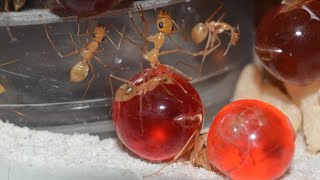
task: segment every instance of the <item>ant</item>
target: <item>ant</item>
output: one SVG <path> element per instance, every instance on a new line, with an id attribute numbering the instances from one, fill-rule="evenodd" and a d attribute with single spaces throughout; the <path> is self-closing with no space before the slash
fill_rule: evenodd
<path id="1" fill-rule="evenodd" d="M 72 42 L 75 49 L 74 51 L 67 54 L 63 55 L 58 51 L 56 47 L 53 43 L 48 33 L 48 31 L 46 25 L 44 25 L 45 31 L 46 34 L 49 41 L 53 48 L 61 58 L 65 58 L 76 54 L 80 54 L 82 58 L 82 60 L 75 64 L 72 68 L 70 72 L 70 81 L 73 82 L 77 83 L 82 81 L 87 78 L 90 69 L 92 76 L 84 93 L 82 98 L 84 98 L 85 97 L 92 82 L 95 76 L 94 69 L 91 63 L 90 62 L 93 58 L 96 60 L 105 67 L 108 66 L 102 62 L 99 58 L 95 56 L 96 53 L 101 52 L 104 50 L 105 46 L 101 49 L 99 51 L 99 44 L 103 43 L 106 39 L 105 40 L 106 36 L 107 38 L 115 48 L 117 50 L 119 50 L 122 38 L 119 42 L 118 46 L 116 46 L 109 36 L 106 34 L 106 30 L 104 25 L 100 24 L 97 24 L 93 32 L 92 33 L 92 41 L 87 44 L 86 46 L 79 49 L 77 49 L 71 33 L 69 34 Z M 123 31 L 125 30 L 125 26 L 124 25 Z"/>
<path id="2" fill-rule="evenodd" d="M 142 112 L 142 99 L 143 95 L 145 95 L 160 86 L 165 89 L 166 92 L 171 96 L 181 103 L 183 103 L 181 100 L 177 99 L 173 93 L 168 89 L 167 89 L 165 85 L 176 84 L 183 90 L 183 92 L 187 93 L 187 92 L 180 83 L 176 81 L 172 74 L 173 74 L 173 70 L 171 73 L 166 72 L 167 67 L 163 65 L 158 66 L 154 68 L 162 69 L 165 71 L 161 74 L 151 78 L 149 76 L 149 72 L 146 72 L 142 77 L 142 81 L 144 82 L 138 85 L 130 81 L 110 74 L 109 81 L 112 91 L 112 95 L 113 97 L 114 93 L 112 82 L 112 79 L 115 79 L 125 83 L 117 89 L 117 90 L 114 97 L 114 101 L 118 103 L 118 107 L 120 112 L 120 103 L 123 102 L 128 101 L 135 97 L 136 96 L 140 96 L 140 115 Z M 141 130 L 143 132 L 142 120 L 140 118 Z M 144 76 L 148 76 L 148 80 L 146 81 Z M 143 68 L 141 63 L 141 68 L 143 74 Z"/>
<path id="3" fill-rule="evenodd" d="M 171 37 L 169 36 L 175 32 L 174 26 L 176 26 L 179 31 L 180 31 L 179 27 L 177 25 L 171 17 L 169 11 L 162 9 L 159 10 L 157 14 L 157 28 L 159 32 L 154 35 L 147 36 L 146 34 L 147 34 L 148 25 L 145 19 L 144 18 L 144 13 L 142 8 L 141 5 L 136 7 L 139 9 L 141 19 L 144 24 L 144 32 L 141 32 L 137 26 L 130 11 L 129 13 L 130 17 L 136 31 L 139 34 L 143 36 L 144 40 L 150 42 L 154 44 L 154 48 L 152 50 L 148 51 L 145 50 L 145 46 L 140 48 L 142 52 L 142 56 L 145 60 L 149 61 L 151 67 L 155 67 L 156 65 L 160 64 L 159 60 L 160 50 L 164 44 L 167 36 Z M 139 47 L 137 44 L 130 39 L 126 37 L 121 33 L 117 30 L 115 30 L 120 36 L 124 38 L 130 42 L 134 45 Z M 160 53 L 167 54 L 167 50 Z"/>
<path id="4" fill-rule="evenodd" d="M 224 4 L 221 2 L 218 3 L 222 4 L 208 17 L 204 23 L 199 23 L 194 26 L 191 33 L 192 39 L 192 40 L 195 44 L 199 44 L 205 40 L 206 38 L 207 40 L 205 48 L 205 49 L 199 52 L 194 53 L 184 50 L 180 49 L 176 50 L 167 50 L 169 51 L 159 53 L 159 55 L 163 55 L 176 52 L 179 52 L 187 54 L 194 56 L 198 56 L 202 55 L 203 57 L 200 65 L 199 72 L 203 71 L 202 70 L 203 64 L 206 57 L 209 54 L 219 47 L 221 45 L 221 41 L 218 35 L 225 32 L 225 31 L 229 31 L 231 32 L 227 34 L 230 36 L 230 41 L 226 50 L 223 55 L 226 55 L 230 47 L 230 46 L 234 46 L 237 45 L 239 38 L 240 35 L 239 26 L 235 27 L 233 27 L 229 24 L 225 22 L 221 22 L 226 14 L 224 13 L 219 17 L 217 21 L 212 21 L 212 20 L 219 11 L 223 8 Z M 217 44 L 215 43 L 218 42 Z"/>
<path id="5" fill-rule="evenodd" d="M 229 31 L 231 32 L 227 34 L 230 36 L 230 41 L 226 50 L 223 55 L 226 55 L 231 45 L 233 46 L 237 45 L 239 38 L 240 35 L 239 26 L 235 27 L 233 27 L 229 24 L 225 22 L 221 22 L 226 14 L 224 13 L 219 17 L 217 21 L 212 21 L 212 20 L 217 13 L 223 8 L 224 4 L 220 2 L 221 4 L 206 20 L 204 23 L 199 23 L 193 27 L 192 32 L 192 39 L 194 43 L 199 44 L 205 40 L 206 38 L 207 40 L 205 48 L 200 54 L 203 54 L 203 57 L 200 68 L 201 70 L 205 59 L 207 55 L 213 51 L 221 45 L 221 41 L 218 35 L 225 32 L 225 31 Z M 214 45 L 216 41 L 219 42 L 215 45 Z"/>
<path id="6" fill-rule="evenodd" d="M 0 64 L 0 67 L 8 65 L 16 62 L 17 61 L 19 60 L 12 60 L 14 61 L 5 62 L 7 63 Z M 7 90 L 1 83 L 0 85 L 0 94 L 1 94 L 7 91 Z"/>

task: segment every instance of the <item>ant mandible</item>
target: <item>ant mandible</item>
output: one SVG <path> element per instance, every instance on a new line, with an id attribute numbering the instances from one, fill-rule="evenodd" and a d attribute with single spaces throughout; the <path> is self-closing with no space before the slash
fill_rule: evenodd
<path id="1" fill-rule="evenodd" d="M 91 63 L 90 62 L 93 58 L 103 65 L 104 66 L 108 66 L 105 64 L 97 57 L 94 55 L 98 52 L 102 52 L 104 50 L 105 46 L 101 49 L 99 51 L 99 44 L 100 44 L 105 41 L 106 37 L 117 50 L 120 48 L 121 38 L 117 47 L 111 39 L 106 33 L 105 25 L 101 24 L 97 24 L 92 34 L 92 41 L 87 44 L 86 46 L 79 49 L 77 49 L 71 33 L 69 34 L 75 49 L 74 51 L 64 55 L 61 54 L 53 43 L 48 33 L 48 31 L 46 25 L 44 25 L 45 31 L 46 34 L 49 41 L 53 48 L 61 58 L 65 58 L 76 54 L 80 54 L 82 56 L 82 60 L 75 64 L 72 68 L 70 72 L 70 81 L 75 83 L 80 82 L 87 78 L 90 68 L 92 76 L 85 91 L 83 95 L 83 99 L 85 97 L 92 82 L 95 76 L 94 69 Z M 125 29 L 125 25 L 124 28 L 122 29 Z"/>

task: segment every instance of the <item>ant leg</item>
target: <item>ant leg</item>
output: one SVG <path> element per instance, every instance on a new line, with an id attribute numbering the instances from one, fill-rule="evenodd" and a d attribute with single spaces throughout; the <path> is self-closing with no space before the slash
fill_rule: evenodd
<path id="1" fill-rule="evenodd" d="M 175 99 L 181 103 L 184 103 L 176 97 L 175 96 L 175 95 L 168 90 L 163 83 L 160 82 L 160 84 L 165 90 L 165 91 Z"/>
<path id="2" fill-rule="evenodd" d="M 207 23 L 208 22 L 213 19 L 216 14 L 224 7 L 224 3 L 223 3 L 219 1 L 216 2 L 220 3 L 219 7 L 207 18 L 205 22 Z"/>
<path id="3" fill-rule="evenodd" d="M 195 163 L 199 161 L 199 152 L 201 149 L 201 148 L 204 144 L 204 140 L 200 138 L 200 133 L 201 132 L 197 131 L 195 138 L 194 148 L 192 152 L 191 151 L 190 160 L 191 164 L 194 164 L 192 165 L 197 164 Z"/>
<path id="4" fill-rule="evenodd" d="M 6 26 L 6 30 L 8 34 L 10 39 L 10 43 L 16 42 L 17 40 L 17 39 L 13 34 L 10 28 L 11 27 Z M 9 0 L 5 0 L 4 11 L 8 13 L 9 11 Z"/>
<path id="5" fill-rule="evenodd" d="M 115 76 L 111 74 L 110 73 L 110 78 L 112 78 L 120 81 L 125 83 L 135 85 L 135 84 L 128 80 Z"/>
<path id="6" fill-rule="evenodd" d="M 187 33 L 182 31 L 175 21 L 173 19 L 172 21 L 174 25 L 175 25 L 177 29 L 182 35 L 185 41 L 186 39 L 187 41 Z M 173 33 L 175 30 L 172 32 Z"/>
<path id="7" fill-rule="evenodd" d="M 88 91 L 95 76 L 94 68 L 93 68 L 92 64 L 88 63 L 89 67 L 91 71 L 92 76 L 84 93 L 82 99 L 84 99 Z"/>
<path id="8" fill-rule="evenodd" d="M 8 65 L 16 62 L 20 60 L 13 60 L 5 63 L 0 64 L 0 67 Z"/>
<path id="9" fill-rule="evenodd" d="M 66 9 L 62 4 L 60 1 L 61 0 L 56 0 L 57 3 L 64 9 Z"/>
<path id="10" fill-rule="evenodd" d="M 116 45 L 110 37 L 106 34 L 107 39 L 108 39 L 116 50 L 119 50 L 120 49 L 123 37 L 125 37 L 126 40 L 126 37 L 124 36 L 125 28 L 126 30 L 126 26 L 125 24 L 122 30 L 122 32 L 121 32 L 117 29 L 111 25 L 110 25 L 121 37 L 118 43 L 118 45 Z"/>
<path id="11" fill-rule="evenodd" d="M 144 51 L 143 47 L 140 46 L 135 42 L 126 36 L 124 35 L 117 29 L 112 25 L 110 25 L 111 27 L 112 28 L 123 38 L 128 41 L 132 44 L 137 47 L 143 52 Z M 107 37 L 109 40 L 108 36 Z"/>
<path id="12" fill-rule="evenodd" d="M 77 23 L 78 21 L 77 26 L 77 36 L 79 37 L 88 36 L 86 35 L 90 34 L 89 27 L 87 26 L 89 26 L 87 17 L 86 20 L 86 24 L 87 28 L 85 33 L 81 34 L 80 33 L 81 26 L 80 23 L 80 17 L 78 17 Z M 88 44 L 88 40 L 87 38 L 87 42 Z"/>
<path id="13" fill-rule="evenodd" d="M 47 28 L 47 27 L 44 23 L 44 27 L 46 35 L 49 41 L 53 48 L 60 57 L 63 58 L 79 53 L 79 51 L 77 49 L 74 51 L 65 55 L 63 55 L 59 52 L 57 48 L 54 44 L 50 36 L 49 35 Z M 75 44 L 73 38 L 71 34 L 69 34 L 71 39 L 73 43 L 73 46 L 75 46 Z"/>
<path id="14" fill-rule="evenodd" d="M 134 20 L 131 12 L 129 12 L 129 16 L 135 29 L 137 33 L 143 36 L 143 34 L 138 28 L 135 22 L 135 20 Z"/>
<path id="15" fill-rule="evenodd" d="M 108 65 L 103 62 L 101 62 L 103 61 L 96 56 L 93 56 L 94 59 L 105 67 L 106 67 L 110 66 Z"/>
<path id="16" fill-rule="evenodd" d="M 5 0 L 4 3 L 4 10 L 5 12 L 9 12 L 9 0 Z"/>
<path id="17" fill-rule="evenodd" d="M 205 52 L 207 52 L 209 45 L 213 43 L 211 42 L 214 42 L 214 39 L 212 39 L 212 33 L 209 32 L 209 33 L 206 45 L 204 51 Z M 203 65 L 206 57 L 207 55 L 208 54 L 204 54 L 202 58 L 202 60 L 200 66 L 200 74 L 202 71 Z"/>
<path id="18" fill-rule="evenodd" d="M 177 61 L 174 67 L 171 66 L 166 64 L 162 64 L 162 65 L 166 66 L 168 70 L 171 70 L 171 74 L 173 74 L 174 73 L 179 75 L 180 76 L 181 76 L 188 81 L 191 81 L 192 79 L 192 78 L 181 71 L 180 71 L 176 68 L 179 63 L 180 65 L 180 63 L 192 68 L 193 69 L 197 71 L 194 67 L 189 64 L 186 63 L 182 61 Z"/>
<path id="19" fill-rule="evenodd" d="M 175 162 L 185 153 L 189 150 L 189 147 L 193 141 L 194 138 L 196 134 L 196 132 L 194 132 L 183 147 L 181 149 L 175 157 L 170 161 L 162 167 L 159 170 L 152 174 L 143 176 L 144 177 L 148 177 L 152 176 L 157 175 L 166 167 L 171 164 Z"/>
<path id="20" fill-rule="evenodd" d="M 170 35 L 168 35 L 169 38 L 173 43 L 177 50 L 183 49 L 180 47 L 182 46 L 180 46 L 174 41 Z"/>
<path id="21" fill-rule="evenodd" d="M 11 108 L 1 107 L 0 108 L 1 109 L 3 109 L 14 113 L 17 114 L 22 117 L 24 117 L 26 116 L 22 113 L 18 111 L 10 109 Z"/>

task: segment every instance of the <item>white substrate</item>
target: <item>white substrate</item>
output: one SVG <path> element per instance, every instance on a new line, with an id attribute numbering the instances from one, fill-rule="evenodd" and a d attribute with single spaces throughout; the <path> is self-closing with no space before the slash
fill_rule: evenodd
<path id="1" fill-rule="evenodd" d="M 154 173 L 161 168 L 164 164 L 155 164 L 144 161 L 128 153 L 118 140 L 110 138 L 101 141 L 98 137 L 82 134 L 70 135 L 58 134 L 42 131 L 36 131 L 25 128 L 17 127 L 11 124 L 0 121 L 0 180 L 84 180 L 126 179 L 141 179 L 146 175 Z M 290 171 L 285 175 L 284 179 L 320 179 L 320 155 L 314 155 L 307 152 L 303 138 L 300 134 L 297 138 L 295 156 Z M 207 171 L 203 169 L 193 167 L 187 163 L 179 162 L 168 166 L 158 175 L 149 177 L 151 179 L 223 179 L 223 177 L 212 172 Z"/>

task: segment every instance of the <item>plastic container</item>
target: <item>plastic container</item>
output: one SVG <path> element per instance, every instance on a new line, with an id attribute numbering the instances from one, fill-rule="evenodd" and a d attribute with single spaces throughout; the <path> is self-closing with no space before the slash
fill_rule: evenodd
<path id="1" fill-rule="evenodd" d="M 4 13 L 0 15 L 0 48 L 1 52 L 0 59 L 1 63 L 16 59 L 18 61 L 9 65 L 0 67 L 0 83 L 7 88 L 7 92 L 0 95 L 0 107 L 1 119 L 20 126 L 65 133 L 83 133 L 98 134 L 101 138 L 115 136 L 111 115 L 112 95 L 108 78 L 111 74 L 128 79 L 140 71 L 140 61 L 145 68 L 149 66 L 146 60 L 142 60 L 140 50 L 128 42 L 123 40 L 119 51 L 115 50 L 108 42 L 104 51 L 96 56 L 110 66 L 105 68 L 95 60 L 91 61 L 95 71 L 95 77 L 85 98 L 81 99 L 91 77 L 90 71 L 85 81 L 78 83 L 69 82 L 69 74 L 73 65 L 81 59 L 80 54 L 61 59 L 54 50 L 46 36 L 43 24 L 47 24 L 50 36 L 59 51 L 64 54 L 73 51 L 73 47 L 69 35 L 71 33 L 79 49 L 86 44 L 86 37 L 90 41 L 91 35 L 84 37 L 77 37 L 77 16 L 59 16 L 51 12 L 38 2 L 31 1 L 19 12 Z M 224 12 L 227 12 L 224 21 L 234 26 L 239 24 L 241 34 L 239 44 L 235 47 L 231 47 L 227 55 L 222 56 L 228 44 L 229 39 L 228 35 L 221 35 L 222 45 L 213 53 L 208 56 L 205 62 L 203 72 L 199 74 L 186 66 L 179 65 L 177 68 L 195 79 L 191 81 L 199 93 L 205 106 L 205 128 L 210 125 L 215 113 L 230 100 L 241 68 L 252 59 L 253 29 L 252 17 L 253 1 L 239 1 L 225 0 L 223 9 L 218 15 L 215 20 Z M 181 33 L 177 32 L 171 37 L 175 42 L 190 51 L 198 51 L 204 48 L 204 44 L 196 46 L 191 42 L 190 35 L 191 28 L 199 22 L 203 22 L 220 4 L 211 0 L 175 1 L 169 0 L 155 1 L 137 1 L 124 3 L 114 9 L 94 17 L 80 18 L 81 31 L 85 32 L 87 28 L 92 29 L 98 23 L 104 23 L 108 30 L 108 34 L 116 44 L 119 40 L 120 36 L 108 25 L 112 24 L 120 30 L 126 25 L 125 35 L 142 44 L 142 39 L 134 30 L 127 11 L 136 11 L 135 4 L 141 4 L 145 10 L 146 19 L 155 20 L 156 15 L 154 8 L 162 7 L 170 11 L 172 17 L 185 33 L 190 37 L 185 41 Z M 160 62 L 174 66 L 179 59 L 196 67 L 200 65 L 202 57 L 196 57 L 180 54 L 171 54 L 166 56 L 160 56 Z M 157 33 L 154 21 L 149 23 L 149 34 Z M 168 37 L 166 43 L 162 50 L 173 49 L 173 44 Z M 7 30 L 8 26 L 17 41 L 11 42 Z M 121 82 L 112 81 L 115 89 L 120 86 Z M 139 16 L 135 15 L 138 25 L 142 27 Z M 47 5 L 55 2 L 50 1 Z"/>

